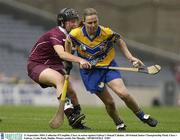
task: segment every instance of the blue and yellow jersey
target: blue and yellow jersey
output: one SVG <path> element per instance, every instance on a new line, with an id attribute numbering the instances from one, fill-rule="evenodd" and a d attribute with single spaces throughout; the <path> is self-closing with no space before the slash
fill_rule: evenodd
<path id="1" fill-rule="evenodd" d="M 69 34 L 73 43 L 77 48 L 77 55 L 91 62 L 95 62 L 96 64 L 96 66 L 106 66 L 110 64 L 111 62 L 115 57 L 115 51 L 113 43 L 114 38 L 113 40 L 115 34 L 116 34 L 117 37 L 117 33 L 115 33 L 110 29 L 102 26 L 99 26 L 95 36 L 92 38 L 90 38 L 86 30 L 85 26 L 84 26 L 72 30 Z"/>

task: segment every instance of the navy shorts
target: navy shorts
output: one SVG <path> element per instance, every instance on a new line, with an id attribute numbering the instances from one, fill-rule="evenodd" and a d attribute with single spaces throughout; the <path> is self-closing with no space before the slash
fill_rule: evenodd
<path id="1" fill-rule="evenodd" d="M 106 82 L 107 83 L 114 79 L 121 78 L 121 76 L 120 71 L 116 70 L 102 69 L 94 69 L 96 68 L 88 70 L 86 69 L 80 69 L 80 71 L 81 77 L 85 86 L 88 92 L 89 90 L 92 93 L 97 93 L 101 92 L 104 88 Z M 117 66 L 117 63 L 113 60 L 109 66 Z"/>

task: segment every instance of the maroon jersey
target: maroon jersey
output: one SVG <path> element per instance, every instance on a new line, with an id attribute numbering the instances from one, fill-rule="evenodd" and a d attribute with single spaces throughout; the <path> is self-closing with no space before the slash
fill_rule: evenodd
<path id="1" fill-rule="evenodd" d="M 47 87 L 47 86 L 40 83 L 39 80 L 39 76 L 41 72 L 47 68 L 50 68 L 55 70 L 64 75 L 64 67 L 62 61 L 62 60 L 55 51 L 53 47 L 55 45 L 60 45 L 64 46 L 65 41 L 67 34 L 66 30 L 61 27 L 55 27 L 41 36 L 35 45 L 32 49 L 28 58 L 28 62 L 27 69 L 29 77 L 39 84 L 43 87 Z"/>
<path id="2" fill-rule="evenodd" d="M 56 27 L 47 32 L 42 36 L 39 39 L 35 45 L 32 49 L 29 56 L 28 61 L 32 61 L 43 64 L 51 65 L 62 64 L 62 61 L 58 55 L 55 51 L 53 47 L 55 45 L 60 45 L 64 46 L 65 41 L 67 33 L 66 30 L 60 27 Z"/>

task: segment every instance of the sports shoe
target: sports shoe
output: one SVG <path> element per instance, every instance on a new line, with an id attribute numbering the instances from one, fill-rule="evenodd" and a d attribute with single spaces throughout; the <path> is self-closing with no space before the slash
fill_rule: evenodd
<path id="1" fill-rule="evenodd" d="M 117 124 L 116 129 L 119 131 L 125 131 L 127 126 L 123 123 L 122 123 L 118 125 Z"/>
<path id="2" fill-rule="evenodd" d="M 87 130 L 92 129 L 84 125 L 84 123 L 80 122 L 78 124 L 73 126 L 72 128 L 75 129 L 80 129 Z"/>
<path id="3" fill-rule="evenodd" d="M 158 123 L 159 122 L 155 119 L 151 117 L 150 116 L 150 115 L 145 114 L 142 120 L 142 121 L 152 127 L 156 127 L 156 126 Z"/>
<path id="4" fill-rule="evenodd" d="M 85 119 L 85 115 L 83 114 L 78 114 L 72 113 L 69 117 L 68 119 L 69 123 L 69 125 L 73 127 L 77 125 L 83 120 Z"/>

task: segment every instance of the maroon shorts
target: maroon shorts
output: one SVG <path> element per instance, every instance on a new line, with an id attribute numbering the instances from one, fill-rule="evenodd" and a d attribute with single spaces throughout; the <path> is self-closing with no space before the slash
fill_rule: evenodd
<path id="1" fill-rule="evenodd" d="M 37 83 L 43 88 L 50 87 L 47 85 L 43 84 L 39 82 L 39 76 L 42 71 L 48 68 L 50 68 L 57 71 L 61 74 L 64 75 L 65 73 L 63 70 L 64 66 L 63 68 L 63 65 L 59 64 L 51 65 L 43 64 L 31 61 L 29 61 L 27 66 L 28 76 Z"/>

